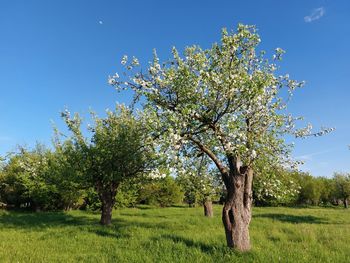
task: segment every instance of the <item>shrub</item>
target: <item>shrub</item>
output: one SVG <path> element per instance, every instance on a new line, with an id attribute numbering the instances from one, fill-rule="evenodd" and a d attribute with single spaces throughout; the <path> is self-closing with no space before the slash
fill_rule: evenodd
<path id="1" fill-rule="evenodd" d="M 184 195 L 180 187 L 177 183 L 174 178 L 170 176 L 168 176 L 159 179 L 155 179 L 145 185 L 140 189 L 140 193 L 139 200 L 141 203 L 163 207 L 167 207 L 179 203 L 183 200 Z"/>

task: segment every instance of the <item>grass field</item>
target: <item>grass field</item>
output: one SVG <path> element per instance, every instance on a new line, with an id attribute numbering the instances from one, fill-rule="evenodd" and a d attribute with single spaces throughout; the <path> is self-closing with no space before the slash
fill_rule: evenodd
<path id="1" fill-rule="evenodd" d="M 221 206 L 215 206 L 215 218 L 210 219 L 203 217 L 201 208 L 187 208 L 177 207 L 160 209 L 145 207 L 116 210 L 113 215 L 113 225 L 109 227 L 103 227 L 98 224 L 99 214 L 79 211 L 64 213 L 25 213 L 0 211 L 0 262 L 185 262 L 308 262 L 350 262 L 350 211 L 342 209 L 308 208 L 254 208 L 251 226 L 251 236 L 253 248 L 250 253 L 238 253 L 226 248 L 224 234 L 220 216 Z"/>

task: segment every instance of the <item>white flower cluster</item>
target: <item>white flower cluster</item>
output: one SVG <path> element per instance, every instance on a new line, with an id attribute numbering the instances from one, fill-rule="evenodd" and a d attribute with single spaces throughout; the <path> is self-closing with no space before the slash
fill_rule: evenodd
<path id="1" fill-rule="evenodd" d="M 321 130 L 317 132 L 313 133 L 312 131 L 312 127 L 313 128 L 311 124 L 309 124 L 304 128 L 303 128 L 296 130 L 294 134 L 296 138 L 303 138 L 313 136 L 313 137 L 317 137 L 325 135 L 334 131 L 336 129 L 332 127 L 332 128 L 321 127 Z"/>
<path id="2" fill-rule="evenodd" d="M 255 193 L 258 199 L 260 200 L 273 201 L 279 203 L 283 203 L 287 202 L 297 196 L 300 190 L 300 186 L 290 179 L 280 179 L 275 176 L 264 176 L 257 179 L 257 183 L 255 187 Z"/>
<path id="3" fill-rule="evenodd" d="M 128 61 L 128 56 L 126 55 L 125 54 L 122 58 L 121 63 L 122 65 L 126 65 Z"/>
<path id="4" fill-rule="evenodd" d="M 166 177 L 166 174 L 162 172 L 160 172 L 158 168 L 151 170 L 147 175 L 149 178 L 154 179 L 162 178 Z"/>
<path id="5" fill-rule="evenodd" d="M 116 72 L 113 76 L 109 76 L 108 79 L 108 84 L 111 85 L 115 85 L 117 82 L 119 78 L 119 74 L 117 73 Z"/>

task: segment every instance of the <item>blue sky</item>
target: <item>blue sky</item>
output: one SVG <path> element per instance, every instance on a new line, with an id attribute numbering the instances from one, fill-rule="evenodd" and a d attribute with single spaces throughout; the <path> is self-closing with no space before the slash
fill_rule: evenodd
<path id="1" fill-rule="evenodd" d="M 350 142 L 350 65 L 350 1 L 311 1 L 279 1 L 275 0 L 253 1 L 184 1 L 140 1 L 66 0 L 54 1 L 0 0 L 0 155 L 13 150 L 18 143 L 31 146 L 37 141 L 49 144 L 52 136 L 51 120 L 63 127 L 58 113 L 66 106 L 72 111 L 87 112 L 90 107 L 101 113 L 107 108 L 113 108 L 116 102 L 129 102 L 128 94 L 118 95 L 107 83 L 107 76 L 121 70 L 120 59 L 124 54 L 135 55 L 144 64 L 151 59 L 152 49 L 156 47 L 159 58 L 168 59 L 172 45 L 182 50 L 186 45 L 197 44 L 206 47 L 219 40 L 221 27 L 235 28 L 238 23 L 255 24 L 262 39 L 261 47 L 270 54 L 278 46 L 287 51 L 281 66 L 281 72 L 289 73 L 292 78 L 306 81 L 306 86 L 296 93 L 290 107 L 292 113 L 303 116 L 317 128 L 323 125 L 336 128 L 335 132 L 327 136 L 295 141 L 296 145 L 293 155 L 307 163 L 301 168 L 316 175 L 330 176 L 336 171 L 350 171 L 350 151 L 347 146 Z"/>

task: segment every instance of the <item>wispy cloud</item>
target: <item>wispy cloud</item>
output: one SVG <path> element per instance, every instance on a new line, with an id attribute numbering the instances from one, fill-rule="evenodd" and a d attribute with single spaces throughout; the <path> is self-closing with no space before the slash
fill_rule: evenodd
<path id="1" fill-rule="evenodd" d="M 314 156 L 325 154 L 331 152 L 332 152 L 337 149 L 333 148 L 335 149 L 330 149 L 322 151 L 315 152 L 302 155 L 294 157 L 296 158 L 294 159 L 308 160 L 308 161 L 313 159 Z"/>
<path id="2" fill-rule="evenodd" d="M 310 15 L 304 17 L 304 21 L 308 23 L 312 22 L 319 19 L 324 16 L 325 12 L 325 8 L 324 7 L 321 7 L 313 9 Z"/>

